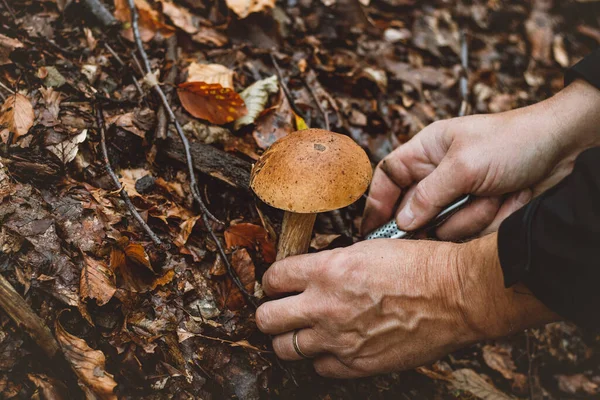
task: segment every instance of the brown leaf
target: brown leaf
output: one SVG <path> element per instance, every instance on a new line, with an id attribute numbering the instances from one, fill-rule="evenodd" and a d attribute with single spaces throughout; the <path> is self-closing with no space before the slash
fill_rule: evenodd
<path id="1" fill-rule="evenodd" d="M 554 23 L 550 15 L 539 0 L 534 2 L 534 6 L 528 19 L 525 23 L 525 28 L 531 47 L 531 57 L 535 60 L 547 65 L 551 63 L 552 48 L 554 37 Z"/>
<path id="2" fill-rule="evenodd" d="M 231 263 L 233 268 L 240 280 L 243 286 L 248 293 L 252 294 L 254 290 L 255 278 L 255 266 L 247 250 L 243 248 L 233 251 L 231 259 Z M 224 297 L 224 305 L 231 310 L 235 311 L 241 309 L 245 304 L 245 300 L 243 295 L 230 279 L 225 281 L 223 293 Z"/>
<path id="3" fill-rule="evenodd" d="M 34 384 L 42 394 L 43 399 L 48 400 L 59 400 L 68 399 L 67 389 L 65 385 L 61 382 L 53 378 L 51 378 L 43 374 L 27 374 L 29 380 L 34 383 Z"/>
<path id="4" fill-rule="evenodd" d="M 342 235 L 338 234 L 322 234 L 316 233 L 314 238 L 311 240 L 310 247 L 311 247 L 317 250 L 321 250 L 326 248 L 336 239 Z"/>
<path id="5" fill-rule="evenodd" d="M 35 117 L 34 111 L 31 103 L 27 97 L 19 93 L 17 93 L 8 97 L 0 109 L 0 129 L 4 128 L 0 133 L 4 142 L 8 142 L 8 133 L 14 133 L 14 142 L 18 141 L 18 138 L 28 133 L 29 130 L 33 125 Z"/>
<path id="6" fill-rule="evenodd" d="M 262 11 L 267 8 L 273 8 L 275 4 L 275 0 L 226 0 L 226 3 L 229 8 L 242 19 L 247 17 L 249 14 Z"/>
<path id="7" fill-rule="evenodd" d="M 226 35 L 220 32 L 213 28 L 209 27 L 205 27 L 201 26 L 196 34 L 192 36 L 192 40 L 198 43 L 206 45 L 211 44 L 217 47 L 221 47 L 228 43 L 229 39 Z"/>
<path id="8" fill-rule="evenodd" d="M 99 399 L 104 400 L 117 400 L 114 390 L 117 384 L 110 373 L 105 370 L 105 355 L 100 351 L 91 349 L 85 341 L 65 331 L 58 319 L 55 324 L 55 333 L 64 355 L 82 384 Z"/>
<path id="9" fill-rule="evenodd" d="M 196 215 L 184 221 L 179 225 L 181 229 L 178 235 L 174 240 L 174 242 L 179 248 L 185 245 L 196 223 L 201 217 L 201 215 Z"/>
<path id="10" fill-rule="evenodd" d="M 179 6 L 171 2 L 165 1 L 161 1 L 163 13 L 169 17 L 175 26 L 190 34 L 198 33 L 198 29 L 194 23 L 194 19 L 192 14 L 185 8 Z"/>
<path id="11" fill-rule="evenodd" d="M 195 117 L 207 120 L 212 123 L 220 125 L 234 121 L 247 113 L 247 109 L 240 95 L 231 89 L 227 88 L 223 88 L 220 84 L 208 84 L 201 82 L 187 82 L 179 85 L 177 92 L 182 105 L 187 111 Z"/>
<path id="12" fill-rule="evenodd" d="M 225 231 L 224 235 L 226 244 L 229 249 L 237 247 L 244 247 L 253 249 L 258 248 L 262 255 L 265 262 L 270 263 L 274 262 L 276 254 L 274 243 L 270 238 L 268 233 L 263 227 L 249 223 L 240 223 L 231 226 Z"/>
<path id="13" fill-rule="evenodd" d="M 22 48 L 23 44 L 19 40 L 8 37 L 0 33 L 0 65 L 11 64 L 10 56 L 13 51 L 17 48 Z"/>
<path id="14" fill-rule="evenodd" d="M 598 385 L 582 374 L 576 374 L 574 375 L 557 375 L 555 376 L 558 381 L 559 389 L 564 392 L 574 395 L 578 393 L 585 393 L 591 395 L 599 394 Z"/>
<path id="15" fill-rule="evenodd" d="M 132 243 L 126 238 L 121 238 L 118 243 L 113 247 L 110 257 L 110 266 L 113 271 L 119 270 L 123 285 L 127 290 L 134 292 L 146 292 L 154 289 L 158 286 L 163 285 L 171 281 L 174 275 L 172 270 L 168 271 L 162 275 L 157 274 L 152 267 L 149 257 L 142 245 L 136 243 Z"/>
<path id="16" fill-rule="evenodd" d="M 471 369 L 460 369 L 453 372 L 452 375 L 451 382 L 456 389 L 469 392 L 478 398 L 484 400 L 514 400 L 514 397 L 507 395 L 499 390 L 480 375 Z"/>
<path id="17" fill-rule="evenodd" d="M 192 62 L 188 69 L 188 75 L 187 82 L 203 82 L 209 84 L 220 84 L 223 88 L 234 89 L 233 80 L 234 72 L 228 68 L 220 64 L 203 64 Z"/>
<path id="18" fill-rule="evenodd" d="M 274 142 L 283 137 L 296 130 L 293 123 L 294 115 L 287 98 L 281 94 L 279 104 L 264 111 L 255 121 L 256 126 L 252 134 L 258 146 L 263 149 L 269 148 Z"/>
<path id="19" fill-rule="evenodd" d="M 80 295 L 82 300 L 85 301 L 89 298 L 95 299 L 97 304 L 100 306 L 104 305 L 109 302 L 116 291 L 115 277 L 113 272 L 104 262 L 96 260 L 88 256 L 84 256 L 84 260 L 85 264 L 82 270 L 80 282 Z"/>
<path id="20" fill-rule="evenodd" d="M 487 345 L 483 347 L 483 356 L 484 360 L 489 367 L 499 372 L 507 379 L 513 379 L 516 367 L 511 357 L 511 351 L 510 347 L 496 345 L 496 346 Z"/>
<path id="21" fill-rule="evenodd" d="M 163 36 L 168 37 L 175 32 L 174 28 L 164 23 L 163 19 L 159 12 L 153 9 L 151 5 L 145 0 L 135 0 L 135 5 L 137 9 L 139 18 L 138 23 L 142 41 L 147 42 L 153 39 L 156 33 L 160 32 Z M 115 10 L 114 15 L 116 19 L 127 24 L 130 23 L 130 12 L 127 0 L 114 0 Z M 133 37 L 132 28 L 123 31 L 123 36 L 128 40 L 133 41 Z"/>

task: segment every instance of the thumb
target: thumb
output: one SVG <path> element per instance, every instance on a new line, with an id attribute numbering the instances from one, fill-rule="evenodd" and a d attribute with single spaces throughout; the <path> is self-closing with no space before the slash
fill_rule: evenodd
<path id="1" fill-rule="evenodd" d="M 453 164 L 445 158 L 437 167 L 434 171 L 419 182 L 414 189 L 408 192 L 400 205 L 398 214 L 396 220 L 399 227 L 404 230 L 414 230 L 424 225 L 455 199 L 468 192 L 467 188 L 468 182 L 453 166 Z"/>

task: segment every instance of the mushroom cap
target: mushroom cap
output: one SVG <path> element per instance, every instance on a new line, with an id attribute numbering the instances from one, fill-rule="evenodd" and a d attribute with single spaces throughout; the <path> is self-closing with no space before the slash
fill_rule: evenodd
<path id="1" fill-rule="evenodd" d="M 275 142 L 261 157 L 253 167 L 249 185 L 261 200 L 273 207 L 296 213 L 318 213 L 342 208 L 356 201 L 367 189 L 372 177 L 372 169 L 371 164 L 364 150 L 349 137 L 321 129 L 308 129 L 289 134 Z"/>

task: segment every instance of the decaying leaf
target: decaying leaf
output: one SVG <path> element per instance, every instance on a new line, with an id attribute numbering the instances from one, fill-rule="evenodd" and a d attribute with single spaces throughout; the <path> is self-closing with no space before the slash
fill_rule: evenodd
<path id="1" fill-rule="evenodd" d="M 507 379 L 513 379 L 516 367 L 511 357 L 510 347 L 496 345 L 496 346 L 487 345 L 483 347 L 483 356 L 484 360 L 489 367 L 499 372 Z"/>
<path id="2" fill-rule="evenodd" d="M 28 374 L 27 377 L 38 389 L 41 393 L 44 400 L 68 400 L 68 394 L 66 386 L 62 382 L 43 374 Z"/>
<path id="3" fill-rule="evenodd" d="M 550 64 L 554 37 L 554 22 L 547 10 L 546 5 L 547 1 L 541 0 L 535 0 L 529 19 L 525 23 L 525 27 L 531 47 L 531 57 L 535 60 L 544 64 Z"/>
<path id="4" fill-rule="evenodd" d="M 138 243 L 133 243 L 123 236 L 119 241 L 112 249 L 110 257 L 110 266 L 113 271 L 119 271 L 123 286 L 128 290 L 135 292 L 146 292 L 155 289 L 158 285 L 163 285 L 171 281 L 174 275 L 174 271 L 170 270 L 161 275 L 155 272 L 151 264 L 150 259 L 143 246 Z"/>
<path id="5" fill-rule="evenodd" d="M 55 331 L 56 337 L 62 349 L 66 359 L 79 379 L 81 384 L 87 388 L 97 399 L 104 400 L 117 400 L 114 390 L 117 384 L 112 375 L 105 370 L 105 355 L 100 351 L 91 349 L 85 341 L 67 332 L 57 319 L 55 326 Z"/>
<path id="6" fill-rule="evenodd" d="M 212 123 L 219 125 L 232 122 L 241 117 L 247 114 L 247 109 L 241 96 L 230 88 L 224 88 L 219 84 L 207 84 L 200 82 L 187 82 L 179 85 L 177 91 L 180 100 L 183 107 L 191 114 L 195 117 L 207 120 Z"/>
<path id="7" fill-rule="evenodd" d="M 13 140 L 13 144 L 22 136 L 28 133 L 29 130 L 33 125 L 35 117 L 34 111 L 31 103 L 27 97 L 19 93 L 17 93 L 6 98 L 6 100 L 0 109 L 0 135 L 4 143 L 7 143 L 11 133 L 14 135 Z"/>
<path id="8" fill-rule="evenodd" d="M 11 64 L 10 56 L 13 51 L 18 48 L 22 48 L 23 44 L 19 40 L 11 38 L 0 33 L 0 65 Z"/>
<path id="9" fill-rule="evenodd" d="M 196 215 L 184 221 L 180 224 L 180 234 L 176 237 L 174 241 L 177 246 L 180 247 L 185 245 L 196 223 L 201 217 L 201 215 Z"/>
<path id="10" fill-rule="evenodd" d="M 278 104 L 263 111 L 258 117 L 255 122 L 255 128 L 252 135 L 256 143 L 260 148 L 265 149 L 269 148 L 274 142 L 296 130 L 306 129 L 304 120 L 296 115 L 291 108 L 286 96 L 281 93 L 279 102 Z"/>
<path id="11" fill-rule="evenodd" d="M 192 62 L 188 69 L 188 75 L 187 82 L 200 82 L 208 84 L 220 84 L 223 88 L 234 89 L 233 80 L 234 72 L 228 68 L 220 64 L 203 64 Z"/>
<path id="12" fill-rule="evenodd" d="M 85 255 L 84 264 L 81 274 L 80 287 L 80 295 L 83 301 L 89 298 L 96 300 L 97 304 L 101 306 L 109 302 L 116 290 L 115 277 L 113 271 L 103 262 Z"/>
<path id="13" fill-rule="evenodd" d="M 310 247 L 315 249 L 317 250 L 321 250 L 327 248 L 333 241 L 341 236 L 340 234 L 321 234 L 317 233 L 313 239 L 311 240 Z"/>
<path id="14" fill-rule="evenodd" d="M 194 23 L 194 18 L 192 14 L 188 10 L 173 3 L 169 1 L 161 1 L 163 13 L 169 17 L 175 26 L 179 28 L 187 33 L 192 34 L 196 33 L 198 29 Z"/>
<path id="15" fill-rule="evenodd" d="M 135 0 L 135 5 L 138 11 L 139 18 L 138 23 L 142 41 L 147 42 L 153 39 L 155 35 L 159 32 L 166 37 L 170 36 L 174 33 L 175 29 L 165 23 L 160 13 L 154 9 L 146 0 Z M 127 26 L 130 22 L 130 12 L 127 0 L 114 0 L 115 10 L 114 14 L 116 19 L 122 22 Z M 133 36 L 132 29 L 130 28 L 123 31 L 123 36 L 128 40 L 133 41 Z"/>
<path id="16" fill-rule="evenodd" d="M 279 88 L 277 76 L 273 75 L 271 77 L 255 82 L 244 90 L 240 94 L 245 103 L 249 113 L 235 121 L 234 128 L 238 129 L 243 126 L 253 123 L 261 112 L 263 111 L 270 95 L 278 92 Z"/>
<path id="17" fill-rule="evenodd" d="M 249 293 L 253 293 L 255 281 L 255 266 L 247 250 L 243 248 L 233 251 L 231 258 L 231 264 L 244 288 Z M 225 306 L 231 310 L 240 310 L 245 304 L 245 300 L 243 295 L 235 285 L 228 278 L 223 286 L 223 302 Z"/>
<path id="18" fill-rule="evenodd" d="M 192 36 L 192 40 L 198 43 L 206 45 L 213 45 L 217 47 L 221 47 L 228 43 L 229 39 L 228 36 L 220 32 L 213 28 L 201 26 L 196 34 Z"/>
<path id="19" fill-rule="evenodd" d="M 275 4 L 275 0 L 226 0 L 226 3 L 229 8 L 242 19 L 253 13 L 262 11 L 268 8 L 273 8 Z"/>
<path id="20" fill-rule="evenodd" d="M 249 223 L 241 223 L 231 226 L 226 230 L 224 234 L 227 247 L 231 249 L 237 247 L 242 247 L 259 250 L 263 256 L 265 262 L 270 263 L 274 262 L 276 253 L 274 243 L 270 238 L 268 232 L 261 226 Z"/>
<path id="21" fill-rule="evenodd" d="M 127 113 L 115 115 L 106 119 L 107 125 L 113 124 L 122 128 L 144 139 L 148 130 L 152 129 L 155 119 L 155 115 L 154 111 L 146 108 Z"/>
<path id="22" fill-rule="evenodd" d="M 84 142 L 87 137 L 87 129 L 85 129 L 80 133 L 71 137 L 66 140 L 54 145 L 47 146 L 47 149 L 57 156 L 65 165 L 69 163 L 74 160 L 78 152 L 79 144 Z"/>
<path id="23" fill-rule="evenodd" d="M 594 395 L 600 392 L 598 385 L 590 380 L 589 378 L 582 374 L 577 374 L 573 375 L 556 375 L 556 379 L 558 380 L 559 389 L 564 392 L 573 395 L 580 393 L 585 393 L 589 395 Z"/>
<path id="24" fill-rule="evenodd" d="M 502 392 L 473 370 L 464 368 L 466 369 L 460 369 L 452 372 L 451 382 L 456 389 L 469 392 L 481 400 L 514 400 L 514 397 L 508 395 Z"/>

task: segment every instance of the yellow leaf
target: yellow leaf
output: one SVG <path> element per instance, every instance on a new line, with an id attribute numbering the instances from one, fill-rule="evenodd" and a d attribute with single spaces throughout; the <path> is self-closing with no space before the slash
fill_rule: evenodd
<path id="1" fill-rule="evenodd" d="M 242 19 L 247 17 L 249 14 L 262 11 L 267 8 L 273 8 L 275 4 L 275 0 L 226 0 L 226 3 L 229 8 Z"/>

